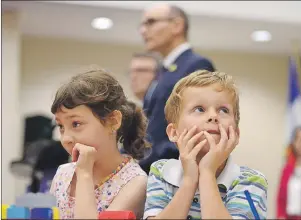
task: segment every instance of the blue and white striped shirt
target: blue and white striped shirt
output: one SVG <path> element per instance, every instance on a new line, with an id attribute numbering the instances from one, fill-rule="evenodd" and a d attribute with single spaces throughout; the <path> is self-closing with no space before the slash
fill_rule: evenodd
<path id="1" fill-rule="evenodd" d="M 217 179 L 217 181 L 221 197 L 224 204 L 231 216 L 236 219 L 256 219 L 254 218 L 266 219 L 267 213 L 267 190 L 268 184 L 266 178 L 259 172 L 244 166 L 239 166 L 233 163 L 231 156 L 230 156 L 224 169 Z M 145 206 L 144 219 L 149 217 L 158 215 L 170 202 L 178 189 L 179 189 L 183 173 L 181 162 L 179 160 L 171 159 L 169 160 L 163 159 L 152 164 L 148 178 L 146 203 Z M 190 210 L 188 214 L 188 219 L 201 219 L 200 197 L 198 189 L 193 199 Z"/>

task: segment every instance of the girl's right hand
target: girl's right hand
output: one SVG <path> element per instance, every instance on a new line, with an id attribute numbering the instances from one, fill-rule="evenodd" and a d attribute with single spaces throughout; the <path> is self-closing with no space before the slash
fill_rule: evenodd
<path id="1" fill-rule="evenodd" d="M 93 168 L 96 158 L 96 150 L 94 147 L 88 146 L 81 144 L 77 143 L 74 147 L 72 151 L 72 161 L 75 162 L 76 162 L 76 172 L 85 171 L 83 172 L 91 173 L 93 172 Z"/>
<path id="2" fill-rule="evenodd" d="M 185 179 L 190 182 L 191 180 L 194 184 L 198 185 L 199 173 L 198 165 L 196 160 L 199 152 L 206 143 L 206 139 L 200 142 L 199 141 L 202 135 L 204 135 L 203 131 L 199 132 L 200 133 L 195 134 L 197 127 L 195 126 L 188 131 L 185 129 L 180 136 L 177 141 L 177 143 L 180 155 L 180 159 L 183 167 L 184 173 L 183 179 Z"/>

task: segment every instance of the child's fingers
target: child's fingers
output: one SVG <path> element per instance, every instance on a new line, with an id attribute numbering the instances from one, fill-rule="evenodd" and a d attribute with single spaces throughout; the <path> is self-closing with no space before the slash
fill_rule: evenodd
<path id="1" fill-rule="evenodd" d="M 87 148 L 87 146 L 77 143 L 76 143 L 72 150 L 72 161 L 75 162 L 77 161 L 80 154 L 84 154 Z"/>
<path id="2" fill-rule="evenodd" d="M 196 157 L 199 152 L 204 146 L 207 142 L 207 139 L 205 139 L 199 143 L 194 147 L 190 153 L 191 157 L 194 159 L 196 159 Z"/>
<path id="3" fill-rule="evenodd" d="M 214 145 L 215 147 L 215 141 L 213 137 L 212 138 L 212 134 L 211 136 L 207 131 L 204 131 L 204 134 L 209 144 L 210 150 Z"/>
<path id="4" fill-rule="evenodd" d="M 177 144 L 178 146 L 180 152 L 182 148 L 182 145 L 183 139 L 187 132 L 187 129 L 184 129 L 184 130 L 180 135 L 177 141 Z"/>
<path id="5" fill-rule="evenodd" d="M 231 125 L 229 128 L 229 138 L 227 148 L 231 153 L 234 148 L 235 148 L 238 136 L 236 134 L 233 127 Z"/>
<path id="6" fill-rule="evenodd" d="M 197 126 L 193 126 L 187 133 L 184 137 L 182 143 L 182 148 L 185 147 L 186 149 L 187 143 L 190 139 L 191 139 L 194 134 L 196 130 Z"/>
<path id="7" fill-rule="evenodd" d="M 200 132 L 196 134 L 189 140 L 188 140 L 187 144 L 185 148 L 186 152 L 188 153 L 192 151 L 196 145 L 199 139 L 204 133 L 202 130 L 201 132 Z"/>
<path id="8" fill-rule="evenodd" d="M 211 134 L 210 134 L 206 131 L 204 131 L 204 134 L 210 146 L 211 147 L 215 145 L 215 141 Z"/>
<path id="9" fill-rule="evenodd" d="M 79 155 L 79 151 L 75 146 L 72 150 L 72 155 L 71 153 L 72 161 L 72 162 L 76 162 L 78 159 Z"/>
<path id="10" fill-rule="evenodd" d="M 224 128 L 221 124 L 219 124 L 219 128 L 221 136 L 219 144 L 220 147 L 225 148 L 227 147 L 228 136 L 225 129 Z"/>

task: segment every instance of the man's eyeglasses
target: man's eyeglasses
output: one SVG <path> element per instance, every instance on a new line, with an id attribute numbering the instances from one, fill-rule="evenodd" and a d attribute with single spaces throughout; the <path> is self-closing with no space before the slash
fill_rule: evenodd
<path id="1" fill-rule="evenodd" d="M 156 71 L 156 69 L 152 68 L 143 68 L 142 67 L 133 69 L 127 73 L 130 74 L 132 73 L 130 72 L 134 73 L 133 72 L 142 74 L 145 73 L 155 73 Z"/>
<path id="2" fill-rule="evenodd" d="M 142 22 L 139 27 L 144 27 L 142 26 L 146 27 L 149 27 L 153 25 L 158 22 L 165 21 L 170 21 L 174 19 L 173 17 L 168 17 L 170 18 L 156 18 L 158 19 L 154 18 L 150 18 Z"/>

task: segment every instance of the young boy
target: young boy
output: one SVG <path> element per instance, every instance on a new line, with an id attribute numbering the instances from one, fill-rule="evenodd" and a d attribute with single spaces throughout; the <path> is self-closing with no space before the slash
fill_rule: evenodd
<path id="1" fill-rule="evenodd" d="M 232 218 L 251 219 L 267 218 L 267 180 L 261 173 L 249 168 L 236 165 L 230 155 L 238 143 L 239 139 L 239 95 L 231 76 L 220 72 L 196 71 L 179 81 L 175 86 L 165 106 L 165 113 L 168 124 L 166 131 L 170 140 L 176 144 L 180 153 L 179 160 L 172 159 L 168 160 L 163 159 L 152 164 L 148 180 L 147 195 L 144 218 L 171 219 L 228 219 Z"/>

